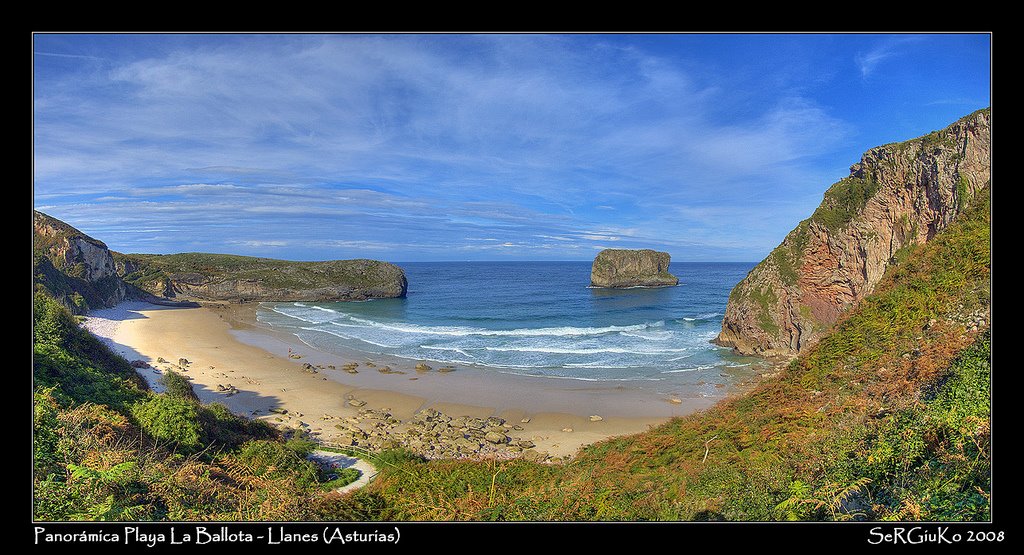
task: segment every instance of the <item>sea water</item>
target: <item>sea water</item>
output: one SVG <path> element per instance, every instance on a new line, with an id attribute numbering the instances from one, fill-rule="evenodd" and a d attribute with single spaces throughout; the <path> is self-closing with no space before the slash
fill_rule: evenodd
<path id="1" fill-rule="evenodd" d="M 406 299 L 379 299 L 363 302 L 323 302 L 263 303 L 256 312 L 259 322 L 294 334 L 311 347 L 328 352 L 364 353 L 369 357 L 382 354 L 439 365 L 469 366 L 491 371 L 587 381 L 692 382 L 699 373 L 715 383 L 728 372 L 758 364 L 758 359 L 734 355 L 730 350 L 709 343 L 719 333 L 730 289 L 752 269 L 753 263 L 672 263 L 670 270 L 681 279 L 678 287 L 607 289 L 589 288 L 590 262 L 420 262 L 397 264 L 405 270 L 410 285 Z"/>

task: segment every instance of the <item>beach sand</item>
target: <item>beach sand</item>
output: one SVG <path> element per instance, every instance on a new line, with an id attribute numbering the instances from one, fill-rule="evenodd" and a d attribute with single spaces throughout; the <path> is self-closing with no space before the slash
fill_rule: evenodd
<path id="1" fill-rule="evenodd" d="M 348 403 L 349 398 L 365 401 L 365 408 L 389 409 L 396 419 L 405 420 L 424 408 L 433 408 L 452 416 L 501 417 L 524 428 L 516 435 L 534 441 L 537 450 L 559 457 L 575 454 L 580 447 L 613 436 L 637 433 L 669 419 L 711 406 L 717 399 L 694 396 L 657 394 L 600 383 L 513 375 L 482 369 L 460 367 L 452 373 L 415 372 L 416 361 L 352 352 L 349 357 L 315 351 L 293 336 L 267 328 L 256 321 L 256 305 L 207 304 L 197 308 L 168 307 L 139 302 L 127 302 L 112 308 L 92 312 L 84 325 L 129 360 L 144 360 L 154 367 L 139 370 L 155 390 L 161 390 L 157 382 L 163 369 L 177 370 L 180 357 L 188 360 L 182 373 L 190 378 L 201 402 L 220 402 L 239 415 L 263 419 L 282 427 L 303 427 L 319 439 L 329 442 L 340 433 L 334 426 L 340 419 L 356 416 L 359 411 Z M 366 364 L 386 365 L 405 374 L 381 374 Z M 359 362 L 358 374 L 349 374 L 340 369 L 346 362 Z M 314 374 L 302 368 L 305 363 L 325 367 Z M 590 415 L 598 415 L 603 419 L 592 422 Z M 284 408 L 287 415 L 270 411 Z"/>

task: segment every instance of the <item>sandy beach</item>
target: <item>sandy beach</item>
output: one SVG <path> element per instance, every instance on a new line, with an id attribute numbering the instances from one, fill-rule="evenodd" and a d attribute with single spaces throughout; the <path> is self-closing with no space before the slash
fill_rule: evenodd
<path id="1" fill-rule="evenodd" d="M 449 373 L 415 371 L 416 361 L 378 356 L 371 358 L 356 352 L 347 357 L 315 351 L 293 336 L 267 328 L 256 320 L 256 305 L 209 304 L 196 308 L 167 307 L 140 302 L 127 302 L 112 308 L 92 312 L 84 325 L 129 360 L 143 360 L 153 367 L 139 370 L 157 392 L 161 373 L 172 368 L 189 377 L 201 402 L 221 402 L 237 414 L 263 419 L 277 426 L 307 429 L 313 437 L 328 442 L 343 435 L 336 424 L 358 416 L 359 410 L 349 401 L 364 402 L 362 409 L 386 410 L 403 423 L 423 409 L 431 408 L 451 416 L 500 417 L 520 428 L 514 434 L 535 443 L 535 450 L 557 457 L 573 455 L 580 447 L 605 438 L 639 432 L 664 421 L 710 406 L 718 399 L 684 395 L 659 395 L 606 384 L 504 374 L 492 371 L 460 367 Z M 349 362 L 358 362 L 357 374 L 347 373 L 340 368 Z M 382 374 L 375 368 L 387 365 L 396 373 Z M 179 359 L 189 361 L 179 368 Z"/>

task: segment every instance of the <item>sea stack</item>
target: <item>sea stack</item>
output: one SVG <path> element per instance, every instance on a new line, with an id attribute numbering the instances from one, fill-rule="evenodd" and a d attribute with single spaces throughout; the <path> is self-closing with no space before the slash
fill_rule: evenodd
<path id="1" fill-rule="evenodd" d="M 671 256 L 666 252 L 661 252 L 648 249 L 605 249 L 598 254 L 593 263 L 591 277 L 591 286 L 603 288 L 656 287 L 674 286 L 678 284 L 678 278 L 668 272 Z"/>

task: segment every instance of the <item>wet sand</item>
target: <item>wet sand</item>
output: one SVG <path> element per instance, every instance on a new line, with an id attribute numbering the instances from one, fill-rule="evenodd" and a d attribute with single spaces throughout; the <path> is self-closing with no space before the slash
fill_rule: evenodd
<path id="1" fill-rule="evenodd" d="M 422 409 L 433 408 L 451 416 L 500 417 L 524 427 L 517 435 L 533 440 L 537 449 L 560 457 L 574 454 L 580 447 L 610 437 L 635 433 L 665 421 L 712 405 L 717 399 L 683 394 L 661 394 L 602 383 L 513 375 L 483 369 L 460 367 L 449 373 L 439 373 L 436 362 L 430 372 L 416 372 L 414 361 L 355 352 L 339 355 L 315 351 L 294 336 L 267 328 L 256 320 L 256 305 L 207 304 L 198 308 L 166 307 L 136 301 L 91 313 L 86 326 L 129 360 L 143 360 L 154 367 L 139 370 L 156 391 L 161 371 L 177 370 L 180 357 L 190 362 L 179 369 L 190 378 L 201 402 L 221 402 L 237 414 L 264 419 L 278 426 L 306 428 L 313 436 L 328 442 L 339 433 L 333 424 L 340 419 L 357 416 L 358 409 L 349 404 L 349 398 L 365 401 L 365 408 L 388 409 L 397 419 L 406 420 Z M 359 362 L 356 375 L 340 369 L 349 362 Z M 367 364 L 386 366 L 399 373 L 383 374 Z M 304 364 L 314 365 L 316 373 L 304 368 Z M 285 415 L 270 410 L 287 409 Z M 591 415 L 602 417 L 592 422 Z"/>

